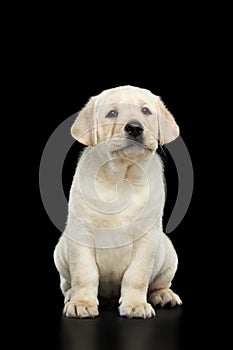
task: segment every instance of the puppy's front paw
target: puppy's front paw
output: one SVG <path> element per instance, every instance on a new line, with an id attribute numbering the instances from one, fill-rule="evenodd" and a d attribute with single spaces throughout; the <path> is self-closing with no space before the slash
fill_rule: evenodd
<path id="1" fill-rule="evenodd" d="M 71 300 L 65 304 L 63 312 L 66 317 L 73 318 L 93 318 L 99 315 L 98 308 L 97 304 L 95 304 L 85 301 L 77 301 Z"/>
<path id="2" fill-rule="evenodd" d="M 156 290 L 151 293 L 149 297 L 149 301 L 154 305 L 160 304 L 163 307 L 165 304 L 170 303 L 172 308 L 173 307 L 176 305 L 181 305 L 182 303 L 182 302 L 179 296 L 172 291 L 172 290 L 168 288 L 164 288 L 162 289 Z"/>
<path id="3" fill-rule="evenodd" d="M 144 318 L 144 319 L 148 318 L 155 317 L 155 312 L 151 305 L 148 303 L 132 303 L 122 302 L 122 303 L 119 308 L 119 311 L 121 316 L 125 316 L 129 318 Z"/>

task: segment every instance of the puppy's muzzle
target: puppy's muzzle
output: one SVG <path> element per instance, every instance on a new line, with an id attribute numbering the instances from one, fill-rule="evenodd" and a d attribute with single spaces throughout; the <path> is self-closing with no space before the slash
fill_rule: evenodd
<path id="1" fill-rule="evenodd" d="M 144 129 L 141 123 L 136 121 L 130 121 L 130 122 L 126 124 L 124 128 L 126 135 L 127 138 L 130 139 L 135 140 L 140 142 L 142 141 L 142 137 Z"/>

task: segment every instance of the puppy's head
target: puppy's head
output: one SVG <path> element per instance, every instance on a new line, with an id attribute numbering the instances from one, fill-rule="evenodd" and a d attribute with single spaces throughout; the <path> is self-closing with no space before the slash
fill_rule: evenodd
<path id="1" fill-rule="evenodd" d="M 82 143 L 89 146 L 96 146 L 98 143 L 109 142 L 111 146 L 112 152 L 121 152 L 126 155 L 148 152 L 154 152 L 158 146 L 158 140 L 162 144 L 169 143 L 178 137 L 179 133 L 179 128 L 170 112 L 167 109 L 159 97 L 153 94 L 148 90 L 130 86 L 122 86 L 116 88 L 105 90 L 100 94 L 90 99 L 86 105 L 80 112 L 71 129 L 72 136 L 77 140 Z"/>

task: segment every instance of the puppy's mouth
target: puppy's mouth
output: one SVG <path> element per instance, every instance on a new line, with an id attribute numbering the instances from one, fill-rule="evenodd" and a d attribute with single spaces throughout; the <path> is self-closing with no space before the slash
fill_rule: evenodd
<path id="1" fill-rule="evenodd" d="M 142 137 L 141 140 L 138 140 L 132 139 L 128 137 L 125 140 L 125 147 L 124 145 L 123 149 L 136 148 L 146 148 L 146 146 Z"/>
<path id="2" fill-rule="evenodd" d="M 142 153 L 146 150 L 153 152 L 153 150 L 145 143 L 143 139 L 139 141 L 140 140 L 137 140 L 131 139 L 127 137 L 125 140 L 121 141 L 121 144 L 118 144 L 116 148 L 113 151 L 113 153 L 118 152 L 124 152 L 128 154 L 130 153 L 133 154 L 138 155 L 136 154 Z"/>

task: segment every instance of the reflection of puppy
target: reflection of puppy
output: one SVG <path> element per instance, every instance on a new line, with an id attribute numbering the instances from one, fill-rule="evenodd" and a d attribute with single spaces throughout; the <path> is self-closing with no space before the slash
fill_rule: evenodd
<path id="1" fill-rule="evenodd" d="M 80 142 L 88 146 L 81 157 L 74 178 L 70 193 L 68 218 L 65 230 L 55 249 L 54 256 L 56 266 L 60 274 L 61 289 L 65 297 L 64 314 L 68 317 L 94 317 L 98 315 L 98 295 L 105 297 L 121 297 L 119 310 L 121 316 L 148 318 L 156 315 L 152 305 L 169 303 L 173 306 L 181 303 L 180 297 L 169 288 L 177 267 L 177 256 L 171 242 L 162 230 L 162 217 L 165 198 L 162 167 L 160 159 L 156 152 L 159 140 L 161 144 L 172 142 L 179 134 L 179 129 L 175 121 L 158 96 L 153 95 L 150 91 L 130 86 L 124 86 L 103 91 L 100 95 L 91 98 L 79 114 L 71 129 L 72 136 Z"/>

